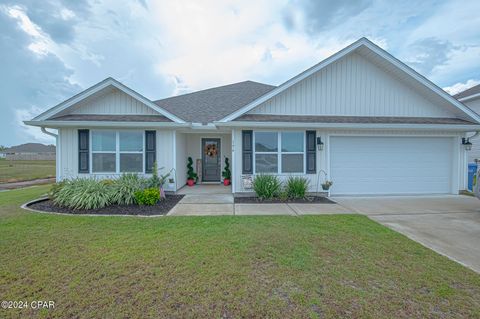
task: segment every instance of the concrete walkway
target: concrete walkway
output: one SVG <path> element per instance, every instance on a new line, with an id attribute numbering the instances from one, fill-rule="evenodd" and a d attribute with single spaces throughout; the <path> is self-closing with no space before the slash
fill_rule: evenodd
<path id="1" fill-rule="evenodd" d="M 364 215 L 418 242 L 427 247 L 480 273 L 480 200 L 474 197 L 450 195 L 442 196 L 376 197 L 340 197 L 332 199 L 345 207 Z"/>
<path id="2" fill-rule="evenodd" d="M 291 203 L 287 204 L 282 203 L 276 204 L 234 204 L 234 199 L 232 194 L 188 194 L 169 212 L 169 216 L 201 216 L 224 215 L 288 215 L 292 216 L 307 215 L 332 214 L 347 214 L 356 213 L 352 210 L 336 204 L 295 204 Z"/>
<path id="3" fill-rule="evenodd" d="M 55 182 L 55 178 L 48 178 L 44 179 L 39 179 L 28 181 L 17 182 L 9 183 L 1 183 L 0 186 L 0 190 L 5 190 L 14 189 L 38 185 L 53 183 Z"/>

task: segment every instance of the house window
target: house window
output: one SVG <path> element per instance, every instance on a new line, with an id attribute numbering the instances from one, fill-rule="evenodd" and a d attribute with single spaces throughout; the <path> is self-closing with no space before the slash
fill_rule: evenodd
<path id="1" fill-rule="evenodd" d="M 143 132 L 119 132 L 120 154 L 120 173 L 129 172 L 143 172 Z"/>
<path id="2" fill-rule="evenodd" d="M 282 151 L 281 160 L 281 167 L 282 173 L 304 173 L 304 132 L 281 132 L 281 153 Z"/>
<path id="3" fill-rule="evenodd" d="M 255 173 L 278 173 L 278 132 L 255 132 Z"/>
<path id="4" fill-rule="evenodd" d="M 92 137 L 91 136 L 92 145 L 92 173 L 125 173 L 129 172 L 136 173 L 142 173 L 144 160 L 144 136 L 143 132 L 135 131 L 91 131 Z"/>
<path id="5" fill-rule="evenodd" d="M 295 173 L 304 173 L 305 139 L 305 132 L 292 132 L 254 132 L 254 154 L 255 174 L 268 173 L 286 174 Z"/>
<path id="6" fill-rule="evenodd" d="M 110 131 L 96 131 L 92 133 L 92 172 L 99 173 L 116 173 L 116 132 Z"/>

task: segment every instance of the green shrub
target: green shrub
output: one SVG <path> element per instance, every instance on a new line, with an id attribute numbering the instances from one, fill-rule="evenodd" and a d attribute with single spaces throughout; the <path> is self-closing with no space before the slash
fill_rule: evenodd
<path id="1" fill-rule="evenodd" d="M 222 173 L 222 178 L 230 180 L 231 178 L 231 174 L 229 161 L 228 157 L 225 157 L 225 164 L 224 169 Z"/>
<path id="2" fill-rule="evenodd" d="M 278 198 L 283 201 L 287 201 L 289 197 L 287 192 L 284 190 L 283 190 L 279 193 Z"/>
<path id="3" fill-rule="evenodd" d="M 308 178 L 302 177 L 289 177 L 287 180 L 285 187 L 286 192 L 289 198 L 296 199 L 301 199 L 305 198 L 307 190 L 308 190 L 309 182 Z"/>
<path id="4" fill-rule="evenodd" d="M 48 197 L 53 200 L 57 195 L 60 190 L 62 189 L 66 182 L 64 181 L 60 181 L 62 182 L 55 183 L 52 185 L 48 194 Z"/>
<path id="5" fill-rule="evenodd" d="M 82 179 L 80 178 L 71 180 L 65 181 L 63 186 L 58 189 L 54 195 L 53 199 L 54 203 L 60 206 L 67 207 L 75 210 L 88 209 L 95 209 L 102 208 L 111 204 L 112 200 L 112 194 L 111 187 L 94 179 Z"/>
<path id="6" fill-rule="evenodd" d="M 198 176 L 194 171 L 193 166 L 193 161 L 191 157 L 188 157 L 187 168 L 187 180 L 196 180 Z"/>
<path id="7" fill-rule="evenodd" d="M 142 177 L 136 174 L 131 173 L 124 174 L 111 184 L 112 194 L 112 203 L 120 205 L 130 205 L 136 203 L 135 192 L 143 190 L 147 185 L 147 181 Z"/>
<path id="8" fill-rule="evenodd" d="M 280 193 L 281 189 L 281 183 L 277 176 L 273 175 L 259 175 L 254 178 L 253 183 L 253 188 L 257 196 L 261 199 L 270 199 L 276 196 Z"/>
<path id="9" fill-rule="evenodd" d="M 148 188 L 160 188 L 162 185 L 162 183 L 158 175 L 158 166 L 156 160 L 153 164 L 152 172 L 152 176 L 148 179 L 147 184 L 148 184 Z"/>
<path id="10" fill-rule="evenodd" d="M 139 191 L 135 192 L 135 196 L 136 202 L 140 205 L 145 205 L 152 206 L 156 204 L 160 199 L 160 190 L 157 188 L 148 188 L 141 191 Z"/>

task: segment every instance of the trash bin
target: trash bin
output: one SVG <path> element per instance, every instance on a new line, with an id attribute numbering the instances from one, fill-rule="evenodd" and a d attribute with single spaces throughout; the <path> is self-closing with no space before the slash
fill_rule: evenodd
<path id="1" fill-rule="evenodd" d="M 471 192 L 473 189 L 473 183 L 474 177 L 477 171 L 477 164 L 475 163 L 469 163 L 468 166 L 468 188 Z"/>

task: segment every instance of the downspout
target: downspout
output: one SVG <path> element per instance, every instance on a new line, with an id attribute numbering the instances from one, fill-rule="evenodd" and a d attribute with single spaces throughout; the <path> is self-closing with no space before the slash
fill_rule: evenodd
<path id="1" fill-rule="evenodd" d="M 472 139 L 476 137 L 480 134 L 480 131 L 476 131 L 474 134 L 474 135 L 471 136 L 466 138 L 467 140 L 467 141 L 472 138 Z"/>
<path id="2" fill-rule="evenodd" d="M 59 138 L 58 134 L 55 134 L 46 130 L 45 127 L 41 127 L 41 129 L 42 133 L 46 134 L 55 138 L 56 144 L 56 182 L 59 182 L 60 180 L 60 155 L 61 150 L 59 142 Z"/>
<path id="3" fill-rule="evenodd" d="M 46 130 L 45 127 L 41 127 L 41 131 L 46 134 L 56 138 L 58 137 L 58 135 L 53 133 Z"/>

